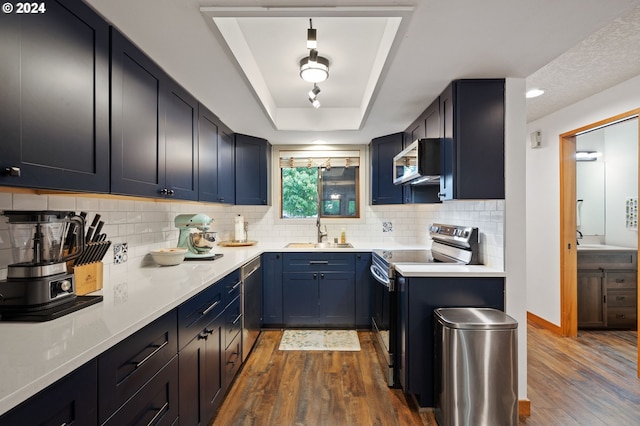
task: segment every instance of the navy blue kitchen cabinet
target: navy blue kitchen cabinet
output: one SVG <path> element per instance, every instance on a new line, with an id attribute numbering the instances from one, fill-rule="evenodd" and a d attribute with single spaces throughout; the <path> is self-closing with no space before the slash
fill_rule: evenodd
<path id="1" fill-rule="evenodd" d="M 372 289 L 374 281 L 370 274 L 371 256 L 370 252 L 356 253 L 355 276 L 355 292 L 356 298 L 355 305 L 356 327 L 360 329 L 367 329 L 371 328 L 371 315 Z"/>
<path id="2" fill-rule="evenodd" d="M 145 425 L 156 415 L 165 419 L 164 424 L 169 424 L 178 417 L 178 366 L 177 357 L 178 349 L 177 326 L 177 315 L 174 309 L 98 356 L 98 392 L 100 396 L 98 407 L 98 419 L 100 424 L 107 422 L 114 425 L 130 423 L 141 415 L 146 419 Z"/>
<path id="3" fill-rule="evenodd" d="M 179 399 L 180 423 L 194 425 L 203 425 L 208 424 L 222 402 L 224 395 L 224 386 L 223 367 L 222 363 L 224 350 L 224 315 L 219 315 L 209 323 L 204 325 L 194 338 L 184 347 L 179 352 L 179 367 L 180 395 Z"/>
<path id="4" fill-rule="evenodd" d="M 46 2 L 46 12 L 38 14 L 0 14 L 0 94 L 0 185 L 109 193 L 109 25 L 82 2 L 59 0 Z"/>
<path id="5" fill-rule="evenodd" d="M 399 309 L 398 362 L 399 366 L 398 377 L 405 393 L 414 394 L 420 407 L 434 407 L 434 336 L 435 324 L 433 312 L 438 307 L 489 307 L 504 311 L 504 277 L 415 277 L 407 278 L 400 276 L 397 280 L 397 289 L 399 293 Z"/>
<path id="6" fill-rule="evenodd" d="M 234 140 L 233 133 L 209 110 L 203 105 L 199 103 L 198 118 L 198 141 L 199 163 L 199 201 L 203 201 L 223 203 L 234 203 L 234 188 L 235 176 L 233 172 L 234 168 L 233 162 L 235 157 L 234 152 Z"/>
<path id="7" fill-rule="evenodd" d="M 198 103 L 196 99 L 172 79 L 167 80 L 167 105 L 165 121 L 165 151 L 166 155 L 164 193 L 160 190 L 161 195 L 183 200 L 198 200 L 198 171 L 199 163 L 197 131 Z"/>
<path id="8" fill-rule="evenodd" d="M 222 402 L 230 384 L 241 365 L 241 340 L 242 314 L 240 307 L 240 281 L 239 270 L 235 270 L 185 302 L 178 307 L 179 374 L 180 392 L 180 423 L 208 425 Z"/>
<path id="9" fill-rule="evenodd" d="M 269 190 L 270 177 L 269 170 L 271 155 L 271 145 L 267 140 L 260 138 L 235 133 L 235 205 L 270 205 Z"/>
<path id="10" fill-rule="evenodd" d="M 97 406 L 98 402 L 97 383 L 97 360 L 93 359 L 87 363 L 56 382 L 0 417 L 0 424 L 7 426 L 40 425 L 61 425 L 66 424 L 97 425 Z"/>
<path id="11" fill-rule="evenodd" d="M 403 204 L 405 190 L 403 186 L 393 184 L 393 157 L 403 150 L 404 142 L 404 137 L 403 133 L 396 133 L 373 139 L 370 144 L 371 166 L 371 205 Z"/>
<path id="12" fill-rule="evenodd" d="M 221 122 L 220 124 L 219 131 L 218 156 L 217 160 L 218 170 L 218 193 L 219 197 L 218 202 L 228 204 L 235 204 L 235 138 L 233 132 Z"/>
<path id="13" fill-rule="evenodd" d="M 197 200 L 198 193 L 197 182 L 198 157 L 197 144 L 197 124 L 198 104 L 194 98 L 167 76 L 165 72 L 146 55 L 116 30 L 112 28 L 111 123 L 112 150 L 111 175 L 111 193 L 138 196 Z"/>
<path id="14" fill-rule="evenodd" d="M 263 327 L 281 327 L 284 325 L 283 314 L 283 286 L 282 253 L 263 253 L 261 260 L 261 268 L 263 276 Z"/>
<path id="15" fill-rule="evenodd" d="M 283 294 L 283 318 L 285 326 L 292 327 L 355 327 L 355 255 L 351 253 L 308 252 L 306 253 L 283 253 L 283 276 L 282 280 Z"/>
<path id="16" fill-rule="evenodd" d="M 441 169 L 440 200 L 463 199 L 504 199 L 505 194 L 504 179 L 504 105 L 505 83 L 504 79 L 468 79 L 454 81 L 440 94 L 441 134 L 442 139 L 441 152 Z"/>

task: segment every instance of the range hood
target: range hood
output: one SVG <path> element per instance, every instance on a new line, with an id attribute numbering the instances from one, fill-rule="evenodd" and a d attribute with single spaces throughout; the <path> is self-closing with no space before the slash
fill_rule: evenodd
<path id="1" fill-rule="evenodd" d="M 441 160 L 440 155 L 440 150 L 441 140 L 437 138 L 427 138 L 414 141 L 394 157 L 393 162 L 394 172 L 394 184 L 399 185 L 438 185 L 440 181 Z"/>

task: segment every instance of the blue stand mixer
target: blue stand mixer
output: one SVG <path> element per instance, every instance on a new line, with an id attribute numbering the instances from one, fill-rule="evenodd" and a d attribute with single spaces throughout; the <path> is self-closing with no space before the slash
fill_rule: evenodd
<path id="1" fill-rule="evenodd" d="M 210 252 L 215 245 L 215 240 L 216 232 L 209 230 L 213 219 L 204 214 L 180 214 L 174 220 L 175 226 L 180 229 L 180 232 L 177 246 L 183 248 L 187 248 L 188 252 L 185 256 L 185 260 L 207 260 L 219 257 L 220 256 Z"/>

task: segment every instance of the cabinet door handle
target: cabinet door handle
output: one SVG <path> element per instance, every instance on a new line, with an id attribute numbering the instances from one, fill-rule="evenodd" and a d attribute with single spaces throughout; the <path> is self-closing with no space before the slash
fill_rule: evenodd
<path id="1" fill-rule="evenodd" d="M 320 273 L 320 278 L 323 279 L 324 279 L 325 275 L 322 273 L 321 275 Z"/>
<path id="2" fill-rule="evenodd" d="M 167 190 L 168 197 L 169 196 L 174 196 L 175 192 L 173 189 L 171 189 Z"/>
<path id="3" fill-rule="evenodd" d="M 201 313 L 201 316 L 205 316 L 206 315 L 210 312 L 220 303 L 220 300 L 217 300 L 207 308 Z"/>
<path id="4" fill-rule="evenodd" d="M 166 188 L 163 188 L 159 191 L 160 195 L 167 195 L 168 191 Z"/>
<path id="5" fill-rule="evenodd" d="M 232 325 L 236 325 L 237 322 L 242 318 L 242 314 L 240 314 L 233 320 Z"/>
<path id="6" fill-rule="evenodd" d="M 237 287 L 241 285 L 241 281 L 239 281 L 235 283 L 228 291 L 229 294 L 233 292 Z"/>
<path id="7" fill-rule="evenodd" d="M 169 404 L 170 403 L 166 402 L 164 404 L 159 410 L 156 414 L 147 425 L 148 426 L 154 425 L 156 422 L 160 417 L 166 410 L 168 408 Z"/>
<path id="8" fill-rule="evenodd" d="M 135 365 L 135 369 L 139 368 L 156 354 L 169 343 L 168 340 L 159 345 L 152 353 L 151 353 Z"/>
<path id="9" fill-rule="evenodd" d="M 13 177 L 20 177 L 21 175 L 21 169 L 18 167 L 14 167 L 9 167 L 5 168 L 3 175 Z"/>
<path id="10" fill-rule="evenodd" d="M 313 275 L 314 280 L 315 279 L 317 278 L 317 274 L 315 272 Z"/>
<path id="11" fill-rule="evenodd" d="M 309 265 L 324 264 L 329 264 L 329 261 L 327 260 L 321 260 L 319 261 L 309 261 Z"/>

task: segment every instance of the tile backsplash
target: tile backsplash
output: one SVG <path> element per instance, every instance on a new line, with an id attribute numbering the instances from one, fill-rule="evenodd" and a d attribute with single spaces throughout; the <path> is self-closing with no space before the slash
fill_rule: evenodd
<path id="1" fill-rule="evenodd" d="M 148 250 L 177 245 L 178 230 L 174 225 L 175 215 L 187 213 L 203 213 L 213 218 L 212 230 L 217 232 L 217 241 L 233 239 L 234 217 L 240 213 L 248 223 L 248 239 L 285 245 L 290 242 L 315 241 L 317 237 L 315 220 L 292 220 L 280 219 L 277 206 L 234 206 L 215 204 L 157 201 L 122 197 L 118 198 L 106 196 L 41 195 L 18 193 L 0 192 L 0 210 L 53 210 L 86 211 L 90 220 L 98 212 L 105 222 L 103 231 L 114 244 L 128 245 L 127 262 L 114 262 L 113 246 L 105 257 L 105 273 L 125 272 L 128 268 L 138 268 L 152 263 Z M 503 269 L 504 247 L 504 200 L 476 200 L 471 201 L 451 201 L 440 204 L 431 204 L 364 206 L 361 219 L 352 220 L 322 220 L 327 226 L 329 241 L 339 237 L 341 230 L 345 228 L 347 241 L 369 247 L 391 248 L 399 246 L 430 246 L 427 230 L 429 225 L 435 222 L 478 227 L 481 235 L 480 250 L 481 261 L 487 265 Z M 0 279 L 6 278 L 6 266 L 13 262 L 11 252 L 6 217 L 0 217 Z"/>

